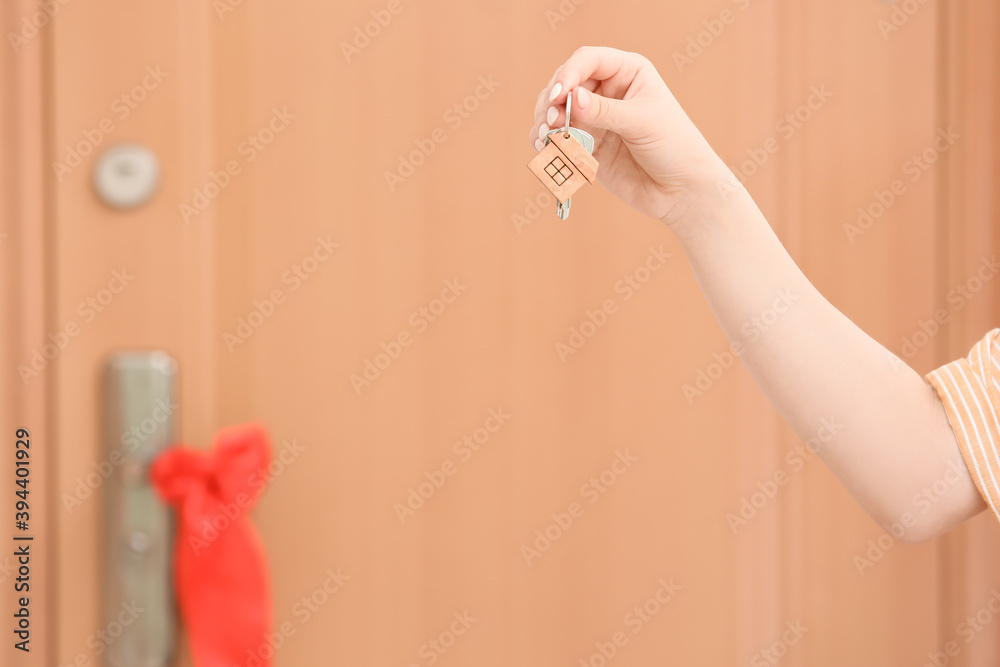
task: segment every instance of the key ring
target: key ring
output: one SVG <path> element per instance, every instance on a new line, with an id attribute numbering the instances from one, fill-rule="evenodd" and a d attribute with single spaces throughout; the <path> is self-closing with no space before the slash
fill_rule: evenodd
<path id="1" fill-rule="evenodd" d="M 572 91 L 567 91 L 566 113 L 565 122 L 563 130 L 564 130 L 564 138 L 569 138 L 570 136 L 569 130 L 570 122 L 571 107 L 572 95 Z"/>

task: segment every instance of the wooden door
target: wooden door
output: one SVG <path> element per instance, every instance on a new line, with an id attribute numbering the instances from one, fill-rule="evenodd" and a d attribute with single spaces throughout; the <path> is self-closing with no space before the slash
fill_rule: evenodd
<path id="1" fill-rule="evenodd" d="M 4 648 L 21 665 L 99 664 L 92 637 L 99 628 L 99 493 L 71 511 L 58 501 L 100 460 L 97 379 L 104 355 L 119 349 L 165 349 L 179 361 L 181 440 L 204 447 L 221 426 L 253 420 L 266 424 L 281 459 L 253 516 L 269 552 L 278 630 L 276 665 L 741 664 L 838 665 L 920 664 L 956 635 L 956 625 L 985 605 L 996 576 L 997 528 L 983 515 L 944 540 L 922 546 L 891 545 L 821 464 L 795 453 L 801 442 L 780 421 L 731 354 L 672 235 L 594 186 L 580 192 L 565 223 L 524 166 L 533 153 L 525 142 L 536 93 L 574 48 L 595 42 L 650 56 L 695 122 L 747 185 L 797 262 L 835 305 L 922 372 L 957 356 L 998 320 L 996 286 L 989 285 L 933 344 L 914 344 L 921 323 L 984 253 L 996 251 L 995 202 L 962 208 L 963 170 L 980 163 L 979 197 L 996 185 L 996 135 L 986 135 L 996 105 L 997 11 L 983 2 L 948 11 L 933 3 L 718 2 L 319 2 L 132 2 L 68 2 L 4 59 L 2 243 L 4 330 L 3 434 L 26 425 L 40 445 L 37 649 L 29 657 Z M 133 211 L 113 211 L 96 198 L 90 178 L 96 155 L 124 141 L 147 145 L 161 160 L 162 184 L 153 201 Z M 73 321 L 79 334 L 27 383 L 13 370 Z M 999 626 L 987 624 L 950 664 L 984 664 L 1000 645 Z M 961 137 L 924 169 L 914 162 L 950 124 Z M 34 21 L 35 2 L 5 4 L 4 33 Z M 85 304 L 117 277 L 128 284 L 91 316 Z"/>

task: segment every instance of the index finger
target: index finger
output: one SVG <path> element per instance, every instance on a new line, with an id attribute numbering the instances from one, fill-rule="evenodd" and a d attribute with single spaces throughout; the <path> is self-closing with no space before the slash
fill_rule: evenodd
<path id="1" fill-rule="evenodd" d="M 566 93 L 590 79 L 600 83 L 604 89 L 620 93 L 627 89 L 642 66 L 644 60 L 641 55 L 608 47 L 587 47 L 579 48 L 559 69 L 548 90 L 548 104 L 556 104 L 565 99 Z"/>

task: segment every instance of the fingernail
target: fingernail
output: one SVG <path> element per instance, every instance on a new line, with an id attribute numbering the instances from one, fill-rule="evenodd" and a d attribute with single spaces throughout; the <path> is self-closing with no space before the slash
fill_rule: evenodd
<path id="1" fill-rule="evenodd" d="M 550 102 L 555 100 L 559 95 L 562 91 L 562 83 L 556 83 L 552 90 L 550 94 Z"/>
<path id="2" fill-rule="evenodd" d="M 547 113 L 547 122 L 550 126 L 555 123 L 558 116 L 558 110 L 554 107 L 550 107 Z"/>
<path id="3" fill-rule="evenodd" d="M 544 142 L 540 139 L 536 139 L 534 146 L 536 150 L 537 151 L 541 151 L 544 146 Z"/>
<path id="4" fill-rule="evenodd" d="M 589 106 L 590 102 L 590 94 L 586 89 L 581 87 L 577 91 L 577 97 L 578 105 L 581 110 L 585 109 Z"/>
<path id="5" fill-rule="evenodd" d="M 543 123 L 539 128 L 539 135 L 540 137 L 544 137 L 549 131 L 551 129 L 549 125 L 545 123 Z"/>

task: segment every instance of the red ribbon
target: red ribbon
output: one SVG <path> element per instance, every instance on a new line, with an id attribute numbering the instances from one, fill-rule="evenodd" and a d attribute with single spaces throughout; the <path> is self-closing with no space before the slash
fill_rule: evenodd
<path id="1" fill-rule="evenodd" d="M 199 667 L 231 667 L 238 665 L 269 667 L 272 663 L 273 650 L 267 641 L 273 625 L 268 568 L 263 544 L 248 515 L 264 487 L 270 455 L 270 443 L 265 428 L 257 423 L 225 428 L 216 434 L 211 450 L 206 452 L 177 447 L 167 450 L 152 464 L 151 477 L 161 499 L 177 508 L 178 531 L 175 552 L 175 588 L 195 663 Z"/>

